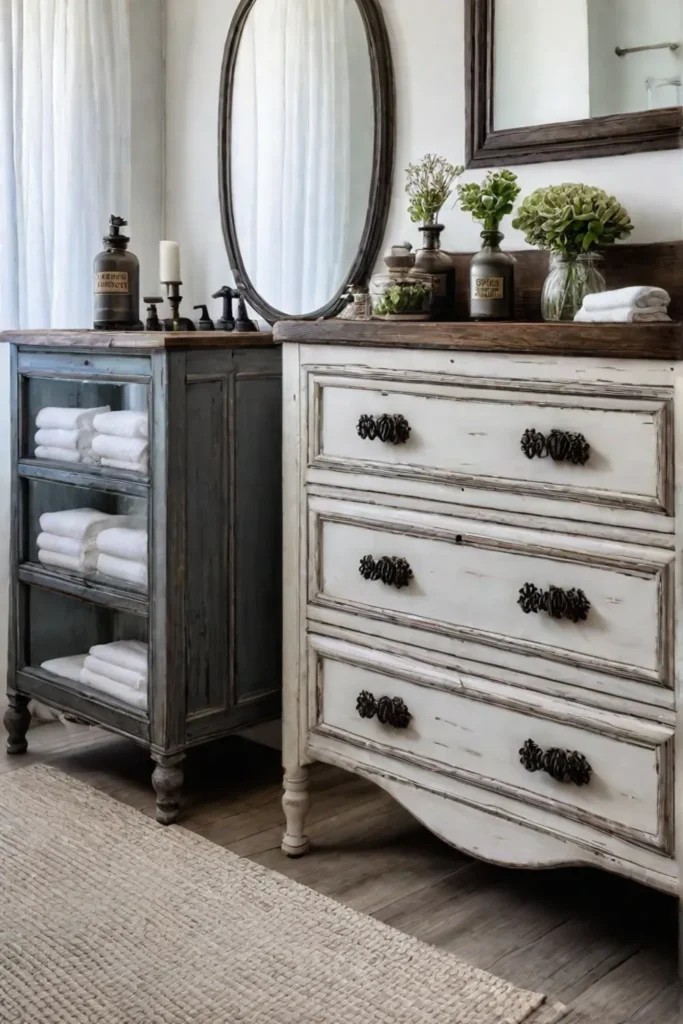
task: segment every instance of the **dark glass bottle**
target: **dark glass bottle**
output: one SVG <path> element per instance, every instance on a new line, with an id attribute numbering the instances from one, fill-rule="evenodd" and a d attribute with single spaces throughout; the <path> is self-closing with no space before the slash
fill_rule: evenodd
<path id="1" fill-rule="evenodd" d="M 482 250 L 473 256 L 470 265 L 470 318 L 476 320 L 510 320 L 514 318 L 515 293 L 514 286 L 514 257 L 500 250 L 500 243 L 504 236 L 498 231 L 484 231 L 481 235 L 483 246 Z"/>
<path id="2" fill-rule="evenodd" d="M 120 229 L 128 223 L 123 218 L 112 215 L 110 219 L 110 234 L 103 239 L 105 250 L 97 255 L 94 261 L 94 328 L 102 330 L 143 330 L 139 315 L 140 288 L 139 281 L 139 261 L 135 255 L 127 251 L 128 237 L 120 233 Z"/>
<path id="3" fill-rule="evenodd" d="M 442 224 L 428 223 L 420 228 L 423 234 L 423 247 L 416 252 L 415 269 L 432 277 L 432 296 L 431 319 L 439 321 L 451 321 L 455 319 L 455 267 L 450 256 L 441 249 L 440 236 L 444 228 Z"/>

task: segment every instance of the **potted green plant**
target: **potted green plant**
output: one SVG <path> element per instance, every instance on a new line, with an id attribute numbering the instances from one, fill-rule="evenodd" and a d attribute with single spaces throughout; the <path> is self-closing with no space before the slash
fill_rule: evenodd
<path id="1" fill-rule="evenodd" d="M 419 163 L 409 165 L 406 172 L 406 189 L 409 199 L 408 211 L 413 223 L 420 224 L 424 239 L 423 248 L 417 251 L 415 263 L 416 270 L 430 275 L 432 280 L 432 318 L 436 320 L 452 320 L 455 314 L 455 268 L 449 255 L 441 249 L 440 236 L 445 227 L 438 223 L 440 211 L 451 195 L 457 178 L 464 172 L 464 166 L 452 164 L 443 157 L 428 153 Z"/>
<path id="2" fill-rule="evenodd" d="M 541 301 L 542 316 L 546 320 L 573 320 L 587 294 L 605 291 L 605 279 L 598 268 L 599 255 L 597 250 L 629 236 L 633 228 L 629 215 L 615 197 L 598 188 L 578 183 L 567 183 L 537 189 L 520 204 L 512 227 L 524 231 L 526 242 L 551 253 L 551 269 L 544 285 Z"/>
<path id="3" fill-rule="evenodd" d="M 512 212 L 516 200 L 521 190 L 517 182 L 517 176 L 510 170 L 505 169 L 498 171 L 489 171 L 482 183 L 469 183 L 457 185 L 458 201 L 463 211 L 470 213 L 475 221 L 479 221 L 483 229 L 481 233 L 483 249 L 473 257 L 470 264 L 470 318 L 482 320 L 503 320 L 512 319 L 514 315 L 514 257 L 501 251 L 500 244 L 504 237 L 500 230 L 501 221 Z"/>

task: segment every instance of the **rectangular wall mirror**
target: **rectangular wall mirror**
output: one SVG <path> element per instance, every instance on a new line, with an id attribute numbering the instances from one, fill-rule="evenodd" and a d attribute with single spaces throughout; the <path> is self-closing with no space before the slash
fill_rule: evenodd
<path id="1" fill-rule="evenodd" d="M 541 0 L 466 0 L 466 44 L 471 55 L 467 71 L 467 158 L 470 168 L 610 155 L 678 147 L 682 141 L 683 5 L 679 0 L 562 0 L 562 4 Z"/>

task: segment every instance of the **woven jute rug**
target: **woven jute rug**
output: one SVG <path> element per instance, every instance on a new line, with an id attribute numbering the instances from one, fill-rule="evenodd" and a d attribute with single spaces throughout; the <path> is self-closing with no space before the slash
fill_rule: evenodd
<path id="1" fill-rule="evenodd" d="M 145 816 L 50 768 L 34 767 L 0 776 L 0 1021 L 15 1024 L 523 1024 L 555 1024 L 562 1008 L 545 1006 L 543 996 L 524 991 L 270 871 L 238 857 L 180 827 L 164 828 Z"/>

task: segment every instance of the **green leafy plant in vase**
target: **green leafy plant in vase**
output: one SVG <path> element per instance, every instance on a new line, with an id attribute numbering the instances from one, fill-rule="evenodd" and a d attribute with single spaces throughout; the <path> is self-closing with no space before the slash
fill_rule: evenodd
<path id="1" fill-rule="evenodd" d="M 606 287 L 604 278 L 598 267 L 600 256 L 597 250 L 629 236 L 634 229 L 628 213 L 615 197 L 598 188 L 574 182 L 534 190 L 519 206 L 513 227 L 523 231 L 527 242 L 551 253 L 551 268 L 542 292 L 541 307 L 543 318 L 548 321 L 573 320 L 587 294 L 604 291 Z"/>
<path id="2" fill-rule="evenodd" d="M 410 164 L 406 171 L 406 189 L 409 199 L 408 211 L 413 223 L 419 224 L 423 235 L 423 246 L 416 254 L 415 268 L 419 271 L 430 275 L 432 282 L 432 294 L 431 317 L 437 320 L 453 320 L 455 313 L 455 269 L 451 257 L 441 249 L 440 237 L 445 227 L 438 223 L 439 214 L 453 192 L 456 180 L 464 171 L 464 166 L 452 164 L 443 157 L 428 153 L 419 163 Z"/>
<path id="3" fill-rule="evenodd" d="M 516 200 L 521 190 L 517 182 L 517 177 L 511 170 L 489 171 L 482 183 L 469 183 L 457 185 L 458 201 L 462 210 L 471 214 L 482 226 L 482 250 L 473 257 L 470 266 L 470 317 L 479 320 L 503 320 L 512 319 L 514 315 L 514 257 L 501 251 L 500 244 L 504 237 L 500 230 L 501 221 L 512 212 Z"/>

